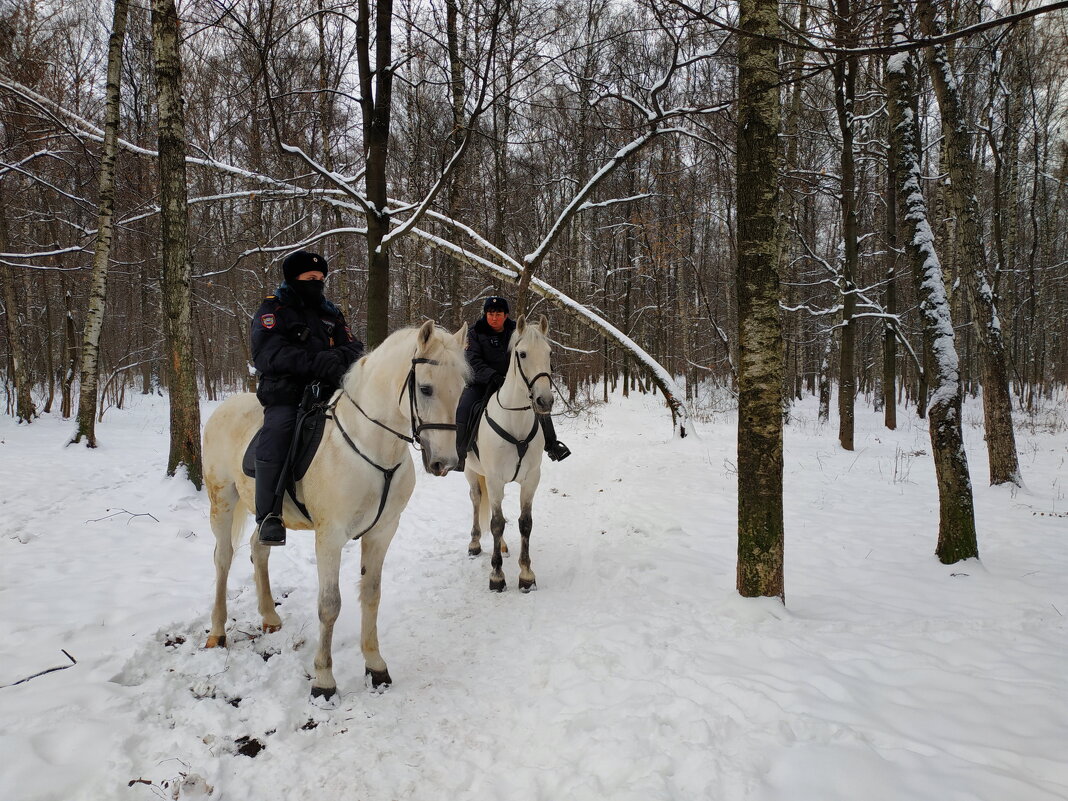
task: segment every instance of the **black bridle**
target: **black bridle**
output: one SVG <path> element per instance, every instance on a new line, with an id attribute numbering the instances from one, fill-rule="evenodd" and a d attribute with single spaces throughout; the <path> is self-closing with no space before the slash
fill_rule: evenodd
<path id="1" fill-rule="evenodd" d="M 409 396 L 410 418 L 412 434 L 409 436 L 399 432 L 367 414 L 357 402 L 342 387 L 342 393 L 365 418 L 393 434 L 400 439 L 420 448 L 419 435 L 425 430 L 450 430 L 455 431 L 457 427 L 455 423 L 424 423 L 419 415 L 415 389 L 416 385 L 415 367 L 419 364 L 441 365 L 439 361 L 425 358 L 413 358 L 411 368 L 398 396 L 398 406 L 406 390 Z M 329 408 L 336 406 L 337 400 Z"/>
<path id="2" fill-rule="evenodd" d="M 500 387 L 497 391 L 497 401 L 503 410 L 514 411 L 521 411 L 533 408 L 534 383 L 538 380 L 543 377 L 548 379 L 552 387 L 553 381 L 550 372 L 542 372 L 537 374 L 532 378 L 528 379 L 523 369 L 518 350 L 515 350 L 515 360 L 516 366 L 521 377 L 528 390 L 528 398 L 532 404 L 521 407 L 507 407 L 502 404 L 499 397 Z M 536 411 L 535 414 L 543 414 Z"/>
<path id="3" fill-rule="evenodd" d="M 411 437 L 399 432 L 367 414 L 342 386 L 340 395 L 327 408 L 327 417 L 333 420 L 343 438 L 353 451 L 373 467 L 383 473 L 384 485 L 377 513 L 372 523 L 351 539 L 359 539 L 376 525 L 384 511 L 392 481 L 397 470 L 404 464 L 403 460 L 391 468 L 382 467 L 362 452 L 343 427 L 334 410 L 343 395 L 366 419 L 391 433 L 400 439 L 420 449 L 419 435 L 425 430 L 430 429 L 455 431 L 457 427 L 455 423 L 424 423 L 419 415 L 415 389 L 416 385 L 415 368 L 418 364 L 440 365 L 438 361 L 425 358 L 413 358 L 410 370 L 397 401 L 399 406 L 406 388 L 409 396 L 410 418 L 412 430 Z"/>

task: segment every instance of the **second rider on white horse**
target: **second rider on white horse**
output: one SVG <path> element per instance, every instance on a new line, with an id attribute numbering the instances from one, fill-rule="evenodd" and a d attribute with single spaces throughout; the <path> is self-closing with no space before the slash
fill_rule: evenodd
<path id="1" fill-rule="evenodd" d="M 509 362 L 509 343 L 517 323 L 509 318 L 510 309 L 507 299 L 495 295 L 485 300 L 482 317 L 469 328 L 465 355 L 472 368 L 472 379 L 462 394 L 457 411 L 457 452 L 460 460 L 456 469 L 462 472 L 477 420 L 471 420 L 472 410 L 500 386 L 508 372 Z M 545 414 L 538 417 L 545 438 L 545 451 L 551 460 L 560 461 L 570 455 L 569 447 L 557 439 L 551 415 Z"/>

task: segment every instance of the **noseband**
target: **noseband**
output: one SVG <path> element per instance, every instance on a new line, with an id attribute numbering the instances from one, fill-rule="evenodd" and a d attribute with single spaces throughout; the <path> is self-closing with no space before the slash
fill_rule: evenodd
<path id="1" fill-rule="evenodd" d="M 499 388 L 497 392 L 497 401 L 503 410 L 514 411 L 520 411 L 533 408 L 533 395 L 534 383 L 541 378 L 547 378 L 552 386 L 552 378 L 549 372 L 542 372 L 537 374 L 532 378 L 528 379 L 522 366 L 518 351 L 515 351 L 515 360 L 516 366 L 521 377 L 528 390 L 528 399 L 532 402 L 531 405 L 520 407 L 506 407 L 500 401 Z"/>

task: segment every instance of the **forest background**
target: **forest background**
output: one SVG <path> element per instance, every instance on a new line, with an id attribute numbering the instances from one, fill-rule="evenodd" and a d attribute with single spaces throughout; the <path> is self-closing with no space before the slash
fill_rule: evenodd
<path id="1" fill-rule="evenodd" d="M 824 409 L 838 385 L 841 446 L 852 449 L 852 406 L 858 397 L 883 409 L 890 428 L 900 407 L 926 413 L 932 378 L 932 287 L 905 247 L 919 242 L 904 213 L 910 199 L 925 203 L 959 369 L 952 377 L 964 392 L 989 397 L 989 331 L 997 331 L 1002 386 L 1023 413 L 1068 381 L 1068 141 L 1065 132 L 1066 3 L 920 2 L 603 2 L 276 2 L 94 3 L 15 2 L 0 13 L 0 279 L 5 324 L 0 338 L 9 413 L 29 422 L 40 410 L 82 415 L 79 433 L 94 442 L 93 422 L 130 392 L 169 392 L 178 407 L 250 386 L 249 318 L 278 281 L 280 259 L 299 246 L 319 250 L 331 262 L 330 293 L 371 346 L 397 326 L 432 318 L 453 328 L 478 316 L 485 294 L 509 294 L 520 310 L 553 315 L 557 372 L 571 404 L 605 398 L 612 387 L 665 393 L 678 424 L 701 381 L 746 391 L 746 356 L 764 346 L 746 330 L 751 300 L 739 247 L 740 205 L 763 185 L 745 183 L 742 117 L 762 98 L 774 98 L 771 148 L 773 224 L 764 226 L 781 324 L 771 375 L 782 398 L 818 393 Z M 902 197 L 894 110 L 916 120 L 917 194 Z M 777 79 L 754 88 L 746 42 L 766 44 Z M 903 60 L 915 71 L 895 106 Z M 991 481 L 1020 481 L 1012 466 L 997 477 L 992 455 Z M 199 440 L 199 420 L 185 420 L 185 440 Z"/>

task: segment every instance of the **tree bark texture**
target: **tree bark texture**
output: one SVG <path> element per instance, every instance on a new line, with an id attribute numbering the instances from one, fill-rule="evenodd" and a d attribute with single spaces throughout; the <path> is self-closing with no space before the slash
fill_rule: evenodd
<path id="1" fill-rule="evenodd" d="M 842 325 L 839 358 L 839 439 L 841 448 L 852 451 L 854 447 L 856 380 L 855 357 L 856 352 L 855 343 L 856 327 L 854 320 L 857 305 L 855 280 L 858 266 L 858 225 L 856 203 L 856 173 L 854 149 L 854 106 L 856 91 L 857 60 L 854 55 L 837 59 L 834 68 L 835 103 L 841 138 L 840 165 L 841 174 L 840 197 L 842 220 L 843 246 L 842 274 L 840 278 L 842 297 Z M 853 46 L 852 15 L 849 0 L 836 0 L 836 41 L 841 48 L 847 49 Z"/>
<path id="2" fill-rule="evenodd" d="M 777 50 L 772 38 L 779 34 L 778 3 L 773 0 L 741 0 L 739 26 L 749 34 L 739 39 L 739 88 L 737 146 L 737 265 L 736 278 L 739 323 L 738 402 L 738 547 L 737 590 L 743 597 L 774 596 L 784 600 L 783 555 L 784 550 L 782 400 L 784 361 L 780 311 L 777 156 L 780 107 Z"/>
<path id="3" fill-rule="evenodd" d="M 389 333 L 390 257 L 388 247 L 381 244 L 390 227 L 390 216 L 387 209 L 387 186 L 386 171 L 390 130 L 393 71 L 391 46 L 392 0 L 375 0 L 374 68 L 371 64 L 371 16 L 369 0 L 359 0 L 357 27 L 358 62 L 361 90 L 361 105 L 366 166 L 365 182 L 366 196 L 372 207 L 367 219 L 368 275 L 367 284 L 367 346 L 374 347 L 381 343 Z"/>
<path id="4" fill-rule="evenodd" d="M 158 94 L 158 134 L 161 234 L 162 300 L 170 411 L 170 450 L 167 473 L 174 476 L 179 466 L 185 466 L 189 478 L 199 490 L 202 484 L 199 399 L 193 350 L 191 303 L 191 264 L 188 252 L 184 117 L 179 46 L 178 20 L 174 0 L 152 0 L 152 27 L 153 53 Z"/>
<path id="5" fill-rule="evenodd" d="M 940 521 L 936 553 L 941 562 L 948 564 L 978 556 L 971 485 L 963 442 L 961 413 L 962 399 L 958 356 L 955 348 L 953 327 L 939 259 L 934 247 L 934 236 L 928 218 L 927 204 L 921 190 L 920 147 L 919 132 L 912 104 L 914 89 L 914 66 L 911 54 L 891 55 L 887 65 L 887 91 L 890 110 L 891 137 L 895 139 L 900 184 L 897 197 L 903 212 L 908 257 L 921 287 L 921 313 L 924 329 L 924 345 L 933 369 L 931 377 L 933 388 L 928 414 L 929 429 L 939 493 Z M 888 18 L 895 42 L 904 40 L 904 10 L 899 0 L 893 0 Z"/>
<path id="6" fill-rule="evenodd" d="M 31 423 L 38 413 L 32 398 L 32 384 L 22 336 L 23 327 L 28 324 L 23 315 L 23 307 L 19 305 L 16 289 L 16 269 L 0 262 L 0 290 L 3 300 L 12 371 L 16 395 L 15 415 L 18 422 Z M 4 182 L 0 179 L 0 252 L 7 252 L 9 243 L 7 213 L 3 200 Z"/>
<path id="7" fill-rule="evenodd" d="M 972 159 L 973 133 L 965 118 L 954 72 L 945 46 L 939 45 L 926 50 L 926 56 L 940 110 L 949 178 L 948 191 L 950 205 L 957 220 L 962 279 L 965 285 L 980 347 L 984 413 L 991 484 L 1022 483 L 1012 421 L 1012 408 L 1002 328 L 988 276 L 988 262 L 983 242 L 982 218 L 977 197 L 977 180 Z M 941 28 L 930 0 L 920 0 L 918 7 L 923 32 L 929 36 L 940 35 Z"/>
<path id="8" fill-rule="evenodd" d="M 96 448 L 95 426 L 99 377 L 99 350 L 106 305 L 107 277 L 113 234 L 113 218 L 115 194 L 115 169 L 118 147 L 123 49 L 128 13 L 128 0 L 115 0 L 112 29 L 109 41 L 106 85 L 105 89 L 106 99 L 104 134 L 99 173 L 98 229 L 94 252 L 89 299 L 82 340 L 77 427 L 72 442 L 77 444 L 83 437 L 88 448 Z"/>
<path id="9" fill-rule="evenodd" d="M 897 314 L 897 292 L 895 287 L 899 245 L 896 195 L 897 187 L 897 155 L 891 142 L 888 158 L 885 191 L 886 218 L 885 223 L 885 271 L 886 291 L 885 312 L 892 317 Z M 896 383 L 897 323 L 889 316 L 884 325 L 883 342 L 883 370 L 882 387 L 884 402 L 884 426 L 890 430 L 895 430 L 897 422 Z"/>

